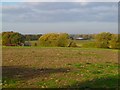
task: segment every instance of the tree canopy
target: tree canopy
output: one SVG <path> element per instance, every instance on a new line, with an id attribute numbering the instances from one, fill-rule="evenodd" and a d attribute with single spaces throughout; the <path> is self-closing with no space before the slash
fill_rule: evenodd
<path id="1" fill-rule="evenodd" d="M 96 38 L 96 46 L 99 48 L 109 48 L 109 42 L 111 39 L 112 34 L 108 32 L 103 32 L 101 33 L 96 35 L 95 40 Z"/>
<path id="2" fill-rule="evenodd" d="M 99 48 L 109 48 L 116 49 L 120 49 L 120 34 L 112 34 L 108 32 L 103 32 L 99 34 L 97 34 L 95 40 L 96 38 L 96 46 Z"/>
<path id="3" fill-rule="evenodd" d="M 120 49 L 120 35 L 118 34 L 112 34 L 111 39 L 109 42 L 110 46 L 109 44 L 109 47 L 115 49 Z"/>
<path id="4" fill-rule="evenodd" d="M 20 43 L 24 43 L 24 36 L 21 34 L 17 32 L 11 32 L 13 31 L 9 32 L 2 32 L 2 44 L 5 45 L 13 44 L 14 45 L 19 45 Z"/>
<path id="5" fill-rule="evenodd" d="M 45 34 L 39 38 L 40 44 L 40 45 L 45 46 L 57 46 L 64 47 L 68 45 L 68 43 L 69 35 L 66 33 L 58 33 L 60 34 L 56 33 L 47 33 L 49 34 Z"/>

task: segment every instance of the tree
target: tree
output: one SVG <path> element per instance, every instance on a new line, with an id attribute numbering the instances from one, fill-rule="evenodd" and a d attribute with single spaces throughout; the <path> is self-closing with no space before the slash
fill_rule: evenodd
<path id="1" fill-rule="evenodd" d="M 61 34 L 55 33 L 47 33 L 49 34 L 45 34 L 39 38 L 40 44 L 42 46 L 57 46 L 64 47 L 68 45 L 68 43 L 69 35 L 65 33 L 59 33 Z"/>
<path id="2" fill-rule="evenodd" d="M 109 48 L 116 49 L 120 49 L 120 34 L 112 34 L 111 40 L 109 42 Z"/>
<path id="3" fill-rule="evenodd" d="M 62 33 L 58 35 L 57 42 L 58 45 L 57 46 L 63 47 L 68 45 L 68 43 L 69 35 L 65 33 Z"/>
<path id="4" fill-rule="evenodd" d="M 9 39 L 10 35 L 10 31 L 9 33 L 5 32 L 3 32 L 2 35 L 2 44 L 5 45 L 6 45 L 10 43 L 10 37 Z"/>
<path id="5" fill-rule="evenodd" d="M 11 45 L 9 44 L 19 45 L 20 43 L 24 43 L 24 36 L 22 34 L 15 32 L 11 32 L 13 31 L 9 32 L 3 32 L 2 35 L 2 44 L 5 45 L 9 45 L 7 44 Z"/>
<path id="6" fill-rule="evenodd" d="M 109 48 L 109 42 L 111 39 L 112 34 L 108 32 L 103 32 L 101 33 L 96 35 L 95 40 L 96 38 L 96 46 L 99 48 Z"/>
<path id="7" fill-rule="evenodd" d="M 43 35 L 41 34 L 27 34 L 25 35 L 24 36 L 26 41 L 30 41 L 37 40 Z"/>

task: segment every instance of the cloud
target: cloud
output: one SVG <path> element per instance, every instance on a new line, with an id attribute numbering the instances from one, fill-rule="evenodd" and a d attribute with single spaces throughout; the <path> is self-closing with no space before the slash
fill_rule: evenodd
<path id="1" fill-rule="evenodd" d="M 54 2 L 45 2 L 39 2 L 34 0 L 33 2 L 24 2 L 21 0 L 23 2 L 3 2 L 2 10 L 2 14 L 0 11 L 0 15 L 2 15 L 2 30 L 5 31 L 14 30 L 23 33 L 30 33 L 28 32 L 35 33 L 39 33 L 58 32 L 77 33 L 96 33 L 106 31 L 111 32 L 115 32 L 115 34 L 118 30 L 117 22 L 118 18 L 118 3 L 108 2 L 87 2 L 88 0 L 80 2 L 73 0 L 76 2 L 56 2 L 59 0 L 53 0 Z M 64 0 L 60 0 L 62 1 Z"/>
<path id="2" fill-rule="evenodd" d="M 86 22 L 117 22 L 117 3 L 97 3 L 93 2 L 89 3 L 84 3 L 84 5 L 82 1 L 82 4 L 79 2 L 45 2 L 46 3 L 42 2 L 37 3 L 37 2 L 25 3 L 21 2 L 22 3 L 12 3 L 8 5 L 7 3 L 3 5 L 2 10 L 3 8 L 3 13 L 2 11 L 3 17 L 3 22 L 32 22 L 30 23 L 39 22 L 77 22 L 81 21 Z"/>

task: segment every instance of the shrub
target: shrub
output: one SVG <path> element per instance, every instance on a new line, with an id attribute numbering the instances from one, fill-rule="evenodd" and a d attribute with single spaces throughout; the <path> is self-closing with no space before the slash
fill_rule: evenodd
<path id="1" fill-rule="evenodd" d="M 120 49 L 120 35 L 114 34 L 113 33 L 111 40 L 109 42 L 109 48 L 116 49 Z"/>
<path id="2" fill-rule="evenodd" d="M 40 44 L 42 46 L 57 46 L 64 47 L 68 45 L 68 43 L 69 35 L 65 33 L 59 33 L 61 34 L 55 33 L 49 33 L 47 34 L 46 34 L 42 36 L 39 38 Z"/>
<path id="3" fill-rule="evenodd" d="M 109 42 L 111 39 L 112 34 L 108 32 L 102 32 L 104 33 L 97 34 L 95 38 L 96 40 L 96 47 L 101 48 L 109 48 Z"/>
<path id="4" fill-rule="evenodd" d="M 24 36 L 22 34 L 15 32 L 11 32 L 13 31 L 9 32 L 3 32 L 2 35 L 2 44 L 5 45 L 19 45 L 20 43 L 24 43 Z"/>

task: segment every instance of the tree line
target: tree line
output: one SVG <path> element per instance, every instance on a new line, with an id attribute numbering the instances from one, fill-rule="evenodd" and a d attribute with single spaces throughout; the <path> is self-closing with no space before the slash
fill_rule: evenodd
<path id="1" fill-rule="evenodd" d="M 88 40 L 89 39 L 94 39 L 95 41 L 95 46 L 98 48 L 107 48 L 120 49 L 120 35 L 118 34 L 113 34 L 109 32 L 104 32 L 97 34 L 82 34 L 84 35 L 80 34 L 75 36 L 76 35 L 70 35 L 66 33 L 49 33 L 42 35 L 43 34 L 34 35 L 26 34 L 28 35 L 23 35 L 17 32 L 10 31 L 12 32 L 2 32 L 2 45 L 9 46 L 9 45 L 12 46 L 12 45 L 15 46 L 19 46 L 25 43 L 25 41 L 32 41 L 37 40 L 39 41 L 41 46 L 51 46 L 56 47 L 54 46 L 59 47 L 77 47 L 76 43 L 74 42 L 74 38 L 77 37 L 82 37 Z M 37 43 L 34 45 L 37 46 Z"/>
<path id="2" fill-rule="evenodd" d="M 39 39 L 42 35 L 43 34 L 26 34 L 25 36 L 24 34 L 25 41 L 34 41 Z"/>
<path id="3" fill-rule="evenodd" d="M 32 41 L 37 40 L 41 37 L 39 36 L 42 36 L 42 34 L 36 34 L 38 35 L 32 34 L 28 34 L 24 35 L 17 32 L 9 31 L 11 32 L 2 32 L 2 45 L 9 46 L 18 46 L 25 43 L 25 41 Z"/>

